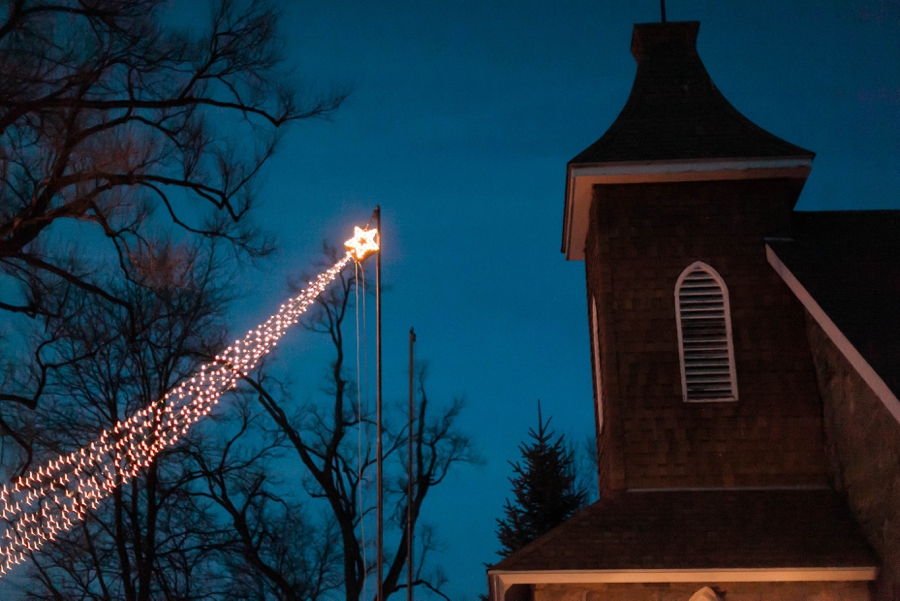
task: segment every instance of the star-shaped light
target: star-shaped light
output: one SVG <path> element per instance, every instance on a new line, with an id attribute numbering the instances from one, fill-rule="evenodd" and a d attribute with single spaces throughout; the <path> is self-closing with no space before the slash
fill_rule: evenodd
<path id="1" fill-rule="evenodd" d="M 345 242 L 345 246 L 355 261 L 360 262 L 373 253 L 379 250 L 379 246 L 375 239 L 377 233 L 377 229 L 362 229 L 355 225 L 353 238 Z"/>

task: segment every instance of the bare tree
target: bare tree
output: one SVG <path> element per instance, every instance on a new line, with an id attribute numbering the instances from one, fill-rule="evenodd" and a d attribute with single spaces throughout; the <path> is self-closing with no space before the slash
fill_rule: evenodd
<path id="1" fill-rule="evenodd" d="M 248 395 L 242 395 L 238 407 L 233 407 L 215 420 L 214 429 L 208 436 L 196 437 L 190 445 L 190 453 L 204 484 L 194 490 L 197 496 L 209 501 L 218 508 L 222 524 L 230 529 L 220 560 L 228 577 L 226 600 L 255 600 L 315 601 L 341 585 L 338 553 L 339 543 L 333 519 L 318 520 L 303 504 L 293 500 L 284 480 L 275 475 L 270 460 L 281 458 L 285 437 L 279 432 L 264 431 L 260 426 L 260 410 Z"/>
<path id="2" fill-rule="evenodd" d="M 154 261 L 174 259 L 158 252 L 169 231 L 177 242 L 189 236 L 227 240 L 239 255 L 252 258 L 267 254 L 272 242 L 259 234 L 249 217 L 254 203 L 254 182 L 274 149 L 284 125 L 295 120 L 324 116 L 336 109 L 344 96 L 339 93 L 299 100 L 294 85 L 279 72 L 280 46 L 276 30 L 277 13 L 263 0 L 216 0 L 209 9 L 209 26 L 198 36 L 170 24 L 190 13 L 192 25 L 200 8 L 193 2 L 173 3 L 168 0 L 6 0 L 0 15 L 0 286 L 0 311 L 45 320 L 73 310 L 69 285 L 91 295 L 95 301 L 130 307 L 113 285 L 116 278 L 142 284 L 160 274 Z M 36 378 L 26 386 L 3 388 L 0 398 L 34 408 L 55 367 L 33 356 Z"/>
<path id="3" fill-rule="evenodd" d="M 341 92 L 301 99 L 293 82 L 282 72 L 275 3 L 264 0 L 212 0 L 209 7 L 168 0 L 9 0 L 0 6 L 0 310 L 21 329 L 8 328 L 0 377 L 0 462 L 8 476 L 47 456 L 73 450 L 136 409 L 153 402 L 222 346 L 222 320 L 233 259 L 263 257 L 273 246 L 251 221 L 256 182 L 288 122 L 329 115 L 343 101 Z M 333 529 L 313 525 L 301 506 L 279 501 L 266 491 L 276 482 L 266 464 L 280 452 L 281 440 L 255 445 L 258 419 L 244 404 L 215 436 L 201 431 L 161 454 L 134 481 L 122 486 L 85 522 L 32 557 L 27 594 L 30 598 L 147 599 L 315 598 L 332 587 Z M 276 566 L 283 581 L 274 587 L 265 567 Z M 223 502 L 227 496 L 239 516 L 242 530 Z M 190 13 L 191 30 L 173 25 Z M 194 25 L 208 15 L 206 29 Z M 315 542 L 312 556 L 302 544 Z M 258 561 L 246 561 L 253 547 Z"/>
<path id="4" fill-rule="evenodd" d="M 372 577 L 374 556 L 361 539 L 361 522 L 374 508 L 361 502 L 361 493 L 374 482 L 375 457 L 371 442 L 374 438 L 373 415 L 358 403 L 359 394 L 350 368 L 345 333 L 347 318 L 353 313 L 356 277 L 345 271 L 317 300 L 316 308 L 303 324 L 308 330 L 324 335 L 330 340 L 335 357 L 328 368 L 322 400 L 294 406 L 284 388 L 266 377 L 247 378 L 259 401 L 307 473 L 306 488 L 312 498 L 323 500 L 339 530 L 344 594 L 347 601 L 358 601 L 364 595 L 366 579 Z M 400 428 L 385 427 L 384 443 L 387 469 L 385 505 L 397 509 L 391 522 L 400 535 L 392 551 L 388 551 L 388 564 L 382 585 L 385 598 L 409 585 L 403 574 L 407 553 L 407 528 L 415 528 L 424 501 L 431 489 L 440 484 L 455 464 L 479 461 L 468 438 L 454 426 L 464 403 L 458 398 L 447 407 L 435 409 L 425 391 L 425 369 L 418 371 L 418 396 L 413 431 L 416 466 L 412 499 L 406 494 L 405 453 L 408 432 L 405 417 Z M 441 574 L 424 571 L 426 553 L 435 547 L 431 529 L 420 528 L 418 573 L 413 576 L 411 585 L 425 587 L 440 595 Z M 327 252 L 330 260 L 335 258 L 336 252 L 332 249 Z M 406 523 L 407 505 L 412 518 Z"/>
<path id="5" fill-rule="evenodd" d="M 313 524 L 301 506 L 276 499 L 267 489 L 279 482 L 271 476 L 270 462 L 278 458 L 283 440 L 275 436 L 261 442 L 257 417 L 244 399 L 231 397 L 229 405 L 212 423 L 200 425 L 174 446 L 163 451 L 136 478 L 117 487 L 110 498 L 76 527 L 32 554 L 25 597 L 32 599 L 80 599 L 146 601 L 153 599 L 302 599 L 312 601 L 335 586 L 335 537 L 328 527 Z M 18 419 L 29 424 L 27 445 L 38 459 L 74 450 L 95 441 L 100 431 L 160 398 L 223 346 L 223 315 L 227 301 L 227 278 L 215 249 L 220 244 L 208 243 L 204 252 L 189 246 L 168 249 L 180 259 L 154 278 L 159 284 L 111 287 L 129 306 L 93 302 L 90 293 L 69 285 L 82 311 L 49 319 L 54 334 L 53 342 L 38 341 L 44 355 L 56 365 L 44 393 L 48 400 L 33 411 L 17 405 Z M 270 576 L 274 569 L 280 577 L 275 583 Z"/>

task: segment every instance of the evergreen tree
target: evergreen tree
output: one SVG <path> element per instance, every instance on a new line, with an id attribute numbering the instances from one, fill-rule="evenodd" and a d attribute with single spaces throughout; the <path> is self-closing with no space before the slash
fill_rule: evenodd
<path id="1" fill-rule="evenodd" d="M 530 441 L 522 443 L 519 447 L 523 462 L 511 463 L 515 475 L 509 479 L 513 486 L 514 503 L 507 498 L 504 510 L 506 519 L 498 519 L 497 536 L 503 548 L 497 553 L 505 557 L 542 535 L 565 520 L 584 505 L 587 497 L 585 489 L 576 487 L 576 473 L 573 452 L 566 447 L 564 435 L 557 436 L 549 427 L 551 417 L 545 422 L 542 417 L 538 400 L 538 429 L 529 429 Z"/>

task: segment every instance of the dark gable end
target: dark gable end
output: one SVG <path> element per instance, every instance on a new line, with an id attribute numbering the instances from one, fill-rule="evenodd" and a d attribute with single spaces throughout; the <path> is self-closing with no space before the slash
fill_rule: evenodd
<path id="1" fill-rule="evenodd" d="M 810 296 L 804 300 L 802 290 L 798 295 L 802 301 L 813 301 L 881 379 L 895 398 L 900 397 L 900 211 L 876 211 L 794 212 L 792 233 L 766 242 L 774 255 Z"/>
<path id="2" fill-rule="evenodd" d="M 900 211 L 794 212 L 792 231 L 767 242 L 767 260 L 805 307 L 809 343 L 813 354 L 823 405 L 824 429 L 833 485 L 847 500 L 864 533 L 877 552 L 882 564 L 872 599 L 895 601 L 900 591 L 900 400 Z"/>

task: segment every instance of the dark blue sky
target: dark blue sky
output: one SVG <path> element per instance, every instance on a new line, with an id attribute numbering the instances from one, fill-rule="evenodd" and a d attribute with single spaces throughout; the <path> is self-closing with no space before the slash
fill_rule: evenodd
<path id="1" fill-rule="evenodd" d="M 451 599 L 472 599 L 485 588 L 483 563 L 496 560 L 495 521 L 509 492 L 507 460 L 517 459 L 516 447 L 535 420 L 535 402 L 539 397 L 557 429 L 580 441 L 591 432 L 593 421 L 583 263 L 567 263 L 560 252 L 565 163 L 603 133 L 625 103 L 636 68 L 629 51 L 632 23 L 659 20 L 659 2 L 566 2 L 431 0 L 427 2 L 351 2 L 285 3 L 284 29 L 288 34 L 287 54 L 313 91 L 345 86 L 354 91 L 330 122 L 308 122 L 293 128 L 268 170 L 260 221 L 279 237 L 282 253 L 262 271 L 247 274 L 256 292 L 241 303 L 244 312 L 235 318 L 235 333 L 257 322 L 283 299 L 288 275 L 309 269 L 324 238 L 341 241 L 379 205 L 383 206 L 385 251 L 385 398 L 404 398 L 407 330 L 416 327 L 419 356 L 431 361 L 430 395 L 438 401 L 464 394 L 469 404 L 459 424 L 472 435 L 487 464 L 461 469 L 427 500 L 424 519 L 435 525 L 445 550 L 432 558 L 446 568 Z M 798 207 L 805 210 L 900 208 L 900 1 L 715 2 L 669 0 L 668 20 L 700 20 L 699 53 L 717 86 L 739 111 L 772 133 L 818 153 Z M 279 361 L 291 367 L 298 397 L 315 388 L 323 366 L 307 333 L 300 333 L 279 352 Z"/>

